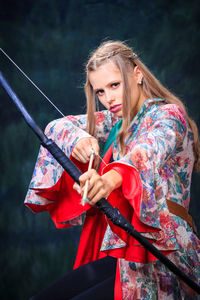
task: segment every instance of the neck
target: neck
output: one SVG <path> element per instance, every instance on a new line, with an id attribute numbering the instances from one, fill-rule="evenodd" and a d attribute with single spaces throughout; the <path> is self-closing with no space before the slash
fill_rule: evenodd
<path id="1" fill-rule="evenodd" d="M 139 111 L 143 103 L 148 97 L 144 95 L 143 91 L 142 93 L 141 91 L 140 96 L 136 105 L 133 109 L 133 111 L 131 113 L 131 119 L 133 119 Z"/>

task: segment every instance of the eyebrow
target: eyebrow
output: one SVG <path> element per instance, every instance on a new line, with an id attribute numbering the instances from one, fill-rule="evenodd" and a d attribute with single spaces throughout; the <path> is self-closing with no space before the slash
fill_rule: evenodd
<path id="1" fill-rule="evenodd" d="M 103 88 L 96 88 L 98 89 L 93 89 L 93 90 L 95 93 L 101 90 L 103 90 Z"/>

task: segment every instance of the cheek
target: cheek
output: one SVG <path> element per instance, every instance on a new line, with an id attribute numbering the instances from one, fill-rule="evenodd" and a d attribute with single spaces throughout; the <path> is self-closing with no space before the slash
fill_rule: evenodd
<path id="1" fill-rule="evenodd" d="M 110 107 L 109 106 L 108 104 L 103 97 L 101 98 L 102 97 L 98 98 L 98 99 L 102 105 L 106 108 Z"/>
<path id="2" fill-rule="evenodd" d="M 139 97 L 139 90 L 137 86 L 136 85 L 133 89 L 132 87 L 131 96 L 131 101 L 133 105 L 136 104 Z"/>
<path id="3" fill-rule="evenodd" d="M 116 91 L 116 98 L 119 98 L 116 100 L 119 100 L 122 104 L 123 96 L 123 89 L 124 88 L 120 87 L 119 90 Z"/>

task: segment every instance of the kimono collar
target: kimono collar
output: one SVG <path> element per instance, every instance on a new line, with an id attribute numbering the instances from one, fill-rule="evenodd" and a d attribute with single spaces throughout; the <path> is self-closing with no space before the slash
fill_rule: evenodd
<path id="1" fill-rule="evenodd" d="M 132 131 L 136 126 L 147 111 L 150 104 L 158 102 L 165 102 L 165 100 L 161 98 L 149 98 L 144 101 L 139 111 L 136 115 L 131 122 L 130 128 L 129 131 Z M 122 119 L 120 119 L 114 126 L 111 130 L 109 135 L 104 146 L 103 151 L 103 157 L 113 142 L 115 142 L 116 145 L 116 139 L 119 132 L 121 128 L 122 124 Z"/>

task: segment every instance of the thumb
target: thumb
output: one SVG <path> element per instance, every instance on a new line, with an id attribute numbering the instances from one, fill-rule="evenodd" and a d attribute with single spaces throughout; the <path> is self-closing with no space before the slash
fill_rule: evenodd
<path id="1" fill-rule="evenodd" d="M 99 156 L 99 152 L 100 148 L 97 140 L 96 139 L 92 139 L 92 148 L 95 154 L 94 167 L 96 170 L 99 164 L 99 159 L 100 161 Z"/>
<path id="2" fill-rule="evenodd" d="M 95 155 L 99 155 L 99 152 L 100 148 L 98 142 L 95 138 L 92 138 L 91 141 L 91 145 L 93 150 L 95 154 Z"/>

